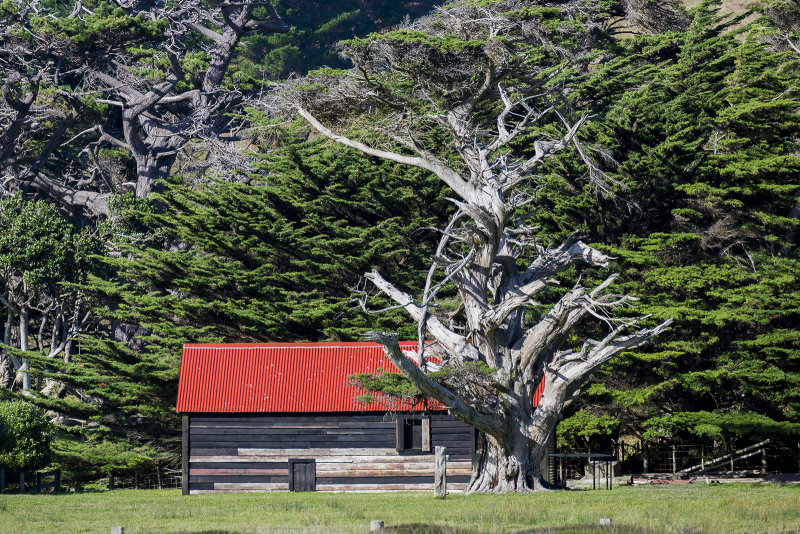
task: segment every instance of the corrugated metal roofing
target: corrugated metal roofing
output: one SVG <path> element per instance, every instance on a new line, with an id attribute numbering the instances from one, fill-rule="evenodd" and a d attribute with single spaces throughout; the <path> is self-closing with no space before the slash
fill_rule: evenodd
<path id="1" fill-rule="evenodd" d="M 184 344 L 179 380 L 177 407 L 178 412 L 234 413 L 241 412 L 269 412 L 274 413 L 409 410 L 422 410 L 423 406 L 400 405 L 377 401 L 366 404 L 356 399 L 364 390 L 347 384 L 348 376 L 359 373 L 376 372 L 380 369 L 397 373 L 396 368 L 385 355 L 381 345 L 373 343 L 293 343 L 286 344 Z M 405 342 L 400 345 L 405 350 L 416 349 L 416 342 Z M 542 388 L 537 389 L 534 404 L 538 404 Z M 428 409 L 443 408 L 437 403 Z"/>

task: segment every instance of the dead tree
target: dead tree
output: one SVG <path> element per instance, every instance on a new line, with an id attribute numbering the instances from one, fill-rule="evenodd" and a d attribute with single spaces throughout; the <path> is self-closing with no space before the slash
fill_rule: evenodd
<path id="1" fill-rule="evenodd" d="M 299 114 L 321 135 L 371 156 L 433 172 L 453 193 L 454 215 L 441 233 L 422 296 L 413 297 L 375 271 L 365 274 L 366 280 L 418 324 L 419 344 L 415 354 L 402 353 L 395 334 L 372 332 L 367 337 L 382 344 L 390 360 L 425 395 L 440 401 L 451 413 L 481 431 L 468 492 L 524 492 L 545 489 L 539 466 L 563 408 L 594 370 L 618 353 L 635 349 L 663 331 L 670 321 L 647 328 L 639 326 L 644 317 L 615 318 L 615 310 L 629 305 L 635 298 L 610 292 L 616 274 L 589 288 L 577 283 L 558 297 L 546 313 L 530 313 L 530 307 L 558 286 L 556 277 L 576 262 L 607 268 L 610 258 L 573 236 L 557 246 L 545 247 L 537 240 L 535 229 L 527 225 L 529 212 L 536 207 L 539 173 L 549 160 L 569 147 L 581 155 L 588 166 L 589 180 L 602 192 L 620 186 L 598 168 L 576 134 L 589 116 L 572 116 L 563 107 L 564 84 L 554 81 L 569 68 L 577 68 L 594 20 L 583 1 L 529 2 L 506 0 L 485 6 L 460 1 L 394 33 L 343 45 L 343 51 L 356 65 L 345 77 L 308 79 L 287 92 Z M 599 339 L 568 340 L 577 324 L 594 316 L 609 328 Z M 437 310 L 439 292 L 454 287 L 460 304 L 456 317 Z M 331 123 L 349 117 L 343 124 L 357 126 L 363 140 L 335 132 Z M 565 23 L 555 27 L 538 8 L 558 8 Z M 559 135 L 545 135 L 544 122 L 562 125 Z M 532 396 L 543 379 L 546 388 L 536 408 Z M 539 139 L 520 144 L 521 137 L 539 131 Z M 427 364 L 426 356 L 435 356 L 440 364 Z M 367 310 L 366 289 L 359 303 Z"/>
<path id="2" fill-rule="evenodd" d="M 247 32 L 286 32 L 289 28 L 267 0 L 204 2 L 194 0 L 170 4 L 117 1 L 130 22 L 108 33 L 92 45 L 50 28 L 60 28 L 59 19 L 95 20 L 101 17 L 77 0 L 69 14 L 50 12 L 34 0 L 13 0 L 14 11 L 0 22 L 0 71 L 3 76 L 3 99 L 0 103 L 0 176 L 6 193 L 23 189 L 42 192 L 73 212 L 95 216 L 109 213 L 108 198 L 111 194 L 132 191 L 139 197 L 147 197 L 170 172 L 183 147 L 192 140 L 205 139 L 211 146 L 236 141 L 229 113 L 243 100 L 243 94 L 223 82 L 240 41 Z M 127 181 L 113 180 L 98 158 L 100 148 L 120 148 L 132 158 L 136 176 Z M 205 51 L 208 64 L 201 73 L 186 74 L 185 52 Z M 117 120 L 110 123 L 98 114 L 98 106 L 107 106 Z M 154 52 L 137 55 L 129 50 L 137 46 Z"/>

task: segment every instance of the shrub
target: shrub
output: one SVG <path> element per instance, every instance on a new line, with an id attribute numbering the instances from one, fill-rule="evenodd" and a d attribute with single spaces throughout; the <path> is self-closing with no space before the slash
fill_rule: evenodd
<path id="1" fill-rule="evenodd" d="M 0 466 L 10 469 L 24 471 L 34 471 L 43 467 L 49 463 L 51 454 L 50 446 L 53 433 L 52 425 L 43 417 L 37 408 L 27 402 L 0 402 Z"/>

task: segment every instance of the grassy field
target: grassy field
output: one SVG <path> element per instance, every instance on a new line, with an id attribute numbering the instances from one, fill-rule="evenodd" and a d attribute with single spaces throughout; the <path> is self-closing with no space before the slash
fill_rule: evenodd
<path id="1" fill-rule="evenodd" d="M 576 491 L 529 495 L 451 495 L 445 500 L 434 500 L 429 493 L 358 494 L 288 493 L 181 496 L 176 490 L 123 490 L 110 492 L 31 495 L 0 495 L 0 532 L 110 532 L 111 526 L 124 526 L 126 534 L 144 532 L 368 532 L 371 519 L 383 519 L 389 533 L 429 532 L 455 534 L 533 531 L 538 532 L 701 532 L 800 532 L 800 486 L 725 484 L 721 485 L 683 485 L 616 488 L 612 491 Z M 565 526 L 598 525 L 600 518 L 612 518 L 613 529 L 557 529 Z"/>

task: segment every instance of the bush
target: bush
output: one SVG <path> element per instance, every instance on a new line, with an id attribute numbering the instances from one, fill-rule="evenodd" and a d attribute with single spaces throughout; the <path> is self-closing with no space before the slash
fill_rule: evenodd
<path id="1" fill-rule="evenodd" d="M 53 434 L 52 426 L 33 405 L 23 402 L 0 402 L 0 467 L 21 471 L 34 471 L 42 468 L 50 462 L 51 451 L 50 447 Z"/>

